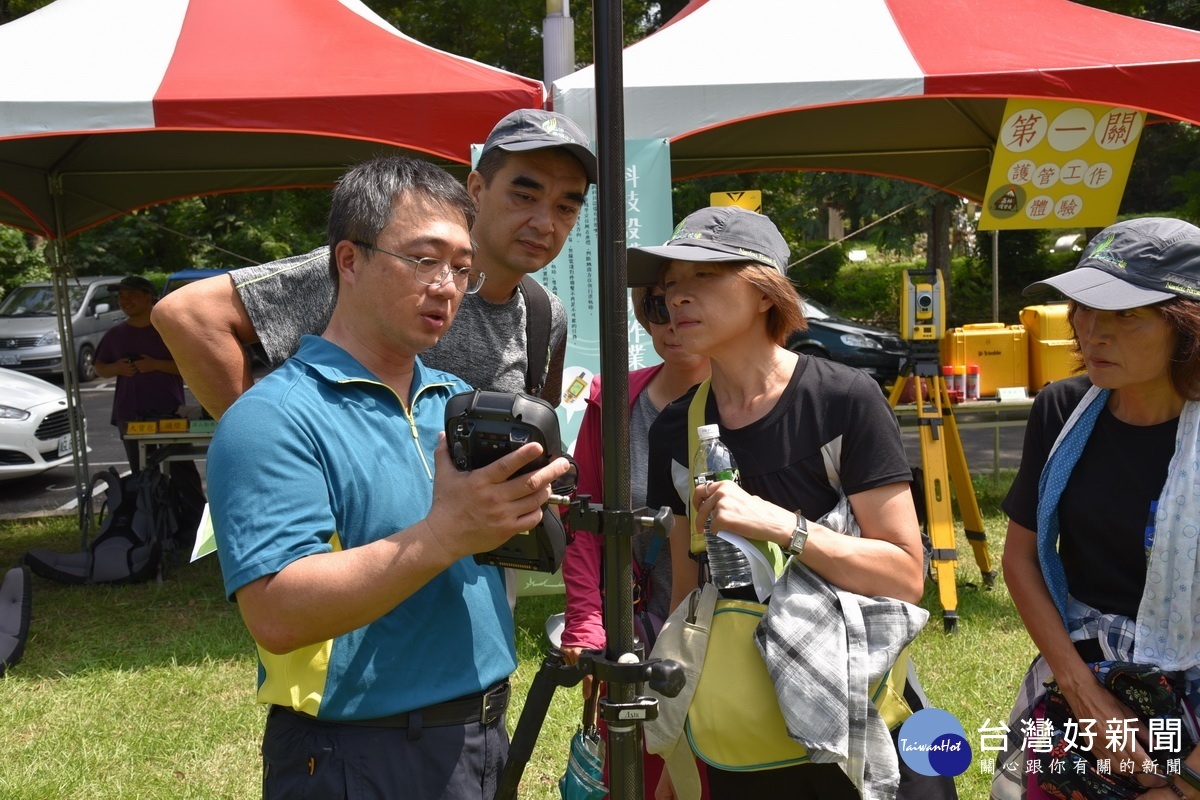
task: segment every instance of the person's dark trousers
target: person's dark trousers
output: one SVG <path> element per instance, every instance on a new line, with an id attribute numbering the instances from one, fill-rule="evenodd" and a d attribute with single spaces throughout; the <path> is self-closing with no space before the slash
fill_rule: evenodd
<path id="1" fill-rule="evenodd" d="M 183 554 L 185 561 L 190 555 L 206 501 L 198 468 L 192 460 L 168 462 L 169 491 L 176 527 L 175 536 L 175 550 Z M 122 440 L 133 475 L 139 472 L 139 450 L 137 440 Z"/>
<path id="2" fill-rule="evenodd" d="M 140 468 L 139 449 L 137 441 L 130 440 L 122 438 L 122 440 L 132 474 L 140 473 Z"/>
<path id="3" fill-rule="evenodd" d="M 168 461 L 169 495 L 176 523 L 175 548 L 178 559 L 185 563 L 190 557 L 207 500 L 205 496 L 199 471 L 194 461 Z"/>
<path id="4" fill-rule="evenodd" d="M 478 722 L 438 727 L 402 728 L 351 725 L 320 721 L 272 706 L 262 743 L 264 800 L 336 800 L 354 798 L 364 800 L 393 800 L 401 797 L 416 800 L 493 800 L 509 746 L 503 714 L 486 725 Z"/>

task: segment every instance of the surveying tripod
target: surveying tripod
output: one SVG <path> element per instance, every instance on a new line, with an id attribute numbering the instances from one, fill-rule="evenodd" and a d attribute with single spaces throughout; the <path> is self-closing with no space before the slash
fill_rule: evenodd
<path id="1" fill-rule="evenodd" d="M 889 397 L 889 404 L 895 409 L 909 379 L 913 379 L 922 465 L 927 530 L 932 542 L 931 574 L 938 586 L 945 633 L 955 633 L 958 619 L 955 572 L 957 555 L 950 489 L 954 488 L 967 539 L 973 550 L 986 587 L 993 587 L 996 574 L 991 564 L 983 522 L 951 405 L 948 389 L 940 367 L 938 344 L 944 332 L 944 310 L 936 270 L 906 271 L 901 299 L 901 321 L 911 350 Z M 929 385 L 928 398 L 922 387 L 924 380 Z M 912 283 L 912 277 L 926 282 Z"/>
<path id="2" fill-rule="evenodd" d="M 616 553 L 616 569 L 605 571 L 605 615 L 609 646 L 606 652 L 584 651 L 575 665 L 566 665 L 560 650 L 551 646 L 533 680 L 510 744 L 508 759 L 500 777 L 495 800 L 515 800 L 524 769 L 531 757 L 556 688 L 576 686 L 587 674 L 595 677 L 592 692 L 598 692 L 602 681 L 613 690 L 599 700 L 599 716 L 608 724 L 613 800 L 631 800 L 642 797 L 641 725 L 658 717 L 658 699 L 640 694 L 645 683 L 665 697 L 676 697 L 685 685 L 684 668 L 672 660 L 646 659 L 641 642 L 635 645 L 633 654 L 615 652 L 612 643 L 618 640 L 610 630 L 613 617 L 631 616 L 632 586 L 629 564 L 631 535 L 648 528 L 664 539 L 669 533 L 674 519 L 671 509 L 627 511 L 610 510 L 591 504 L 589 495 L 579 495 L 574 499 L 552 496 L 551 503 L 569 506 L 565 518 L 571 530 L 586 530 L 606 536 L 607 559 Z M 609 609 L 610 600 L 617 608 Z"/>

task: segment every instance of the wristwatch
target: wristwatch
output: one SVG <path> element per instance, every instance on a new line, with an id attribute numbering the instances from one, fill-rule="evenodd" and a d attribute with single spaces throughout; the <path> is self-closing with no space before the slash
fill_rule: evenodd
<path id="1" fill-rule="evenodd" d="M 804 550 L 808 536 L 808 523 L 801 510 L 796 510 L 796 525 L 789 544 L 786 548 L 786 552 L 791 556 L 800 557 Z"/>

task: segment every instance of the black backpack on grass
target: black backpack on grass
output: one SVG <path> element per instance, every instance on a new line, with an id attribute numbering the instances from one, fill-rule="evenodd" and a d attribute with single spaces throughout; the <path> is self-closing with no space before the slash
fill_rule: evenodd
<path id="1" fill-rule="evenodd" d="M 18 663 L 24 651 L 28 635 L 31 615 L 32 593 L 31 580 L 27 570 L 23 567 L 16 567 L 7 571 L 0 582 L 0 676 L 4 675 L 7 669 Z"/>
<path id="2" fill-rule="evenodd" d="M 93 476 L 90 488 L 93 492 L 98 482 L 106 483 L 106 499 L 100 513 L 100 525 L 95 537 L 83 552 L 66 554 L 38 548 L 27 551 L 22 560 L 35 573 L 47 579 L 70 584 L 93 583 L 132 583 L 143 582 L 159 575 L 164 562 L 164 552 L 176 547 L 176 516 L 167 479 L 156 464 L 148 464 L 142 472 L 121 477 L 112 467 Z"/>

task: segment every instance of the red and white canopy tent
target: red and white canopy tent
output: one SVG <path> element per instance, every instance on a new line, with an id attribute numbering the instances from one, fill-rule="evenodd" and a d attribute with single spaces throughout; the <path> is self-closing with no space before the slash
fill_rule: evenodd
<path id="1" fill-rule="evenodd" d="M 329 185 L 351 163 L 381 152 L 403 152 L 461 166 L 469 163 L 469 144 L 482 141 L 499 117 L 519 107 L 542 107 L 542 83 L 430 48 L 395 30 L 358 0 L 61 0 L 0 27 L 0 223 L 47 236 L 66 236 L 121 213 L 170 199 L 226 191 Z"/>
<path id="2" fill-rule="evenodd" d="M 1006 100 L 1011 97 L 1051 98 L 1135 108 L 1154 116 L 1200 123 L 1200 32 L 1146 22 L 1059 0 L 695 0 L 666 27 L 625 50 L 623 67 L 626 136 L 630 139 L 664 137 L 671 141 L 673 177 L 793 168 L 861 172 L 913 180 L 975 199 L 982 198 Z M 590 67 L 553 82 L 554 108 L 594 130 L 594 68 Z"/>
<path id="3" fill-rule="evenodd" d="M 62 321 L 67 279 L 65 237 L 123 213 L 168 200 L 221 192 L 332 185 L 348 165 L 383 152 L 426 157 L 448 166 L 469 164 L 469 145 L 483 141 L 496 121 L 514 109 L 543 106 L 542 83 L 427 47 L 397 31 L 357 0 L 61 0 L 0 27 L 0 223 L 54 239 L 55 280 L 70 406 L 80 406 L 71 328 Z M 86 451 L 75 447 L 75 477 L 84 537 L 87 476 Z"/>

